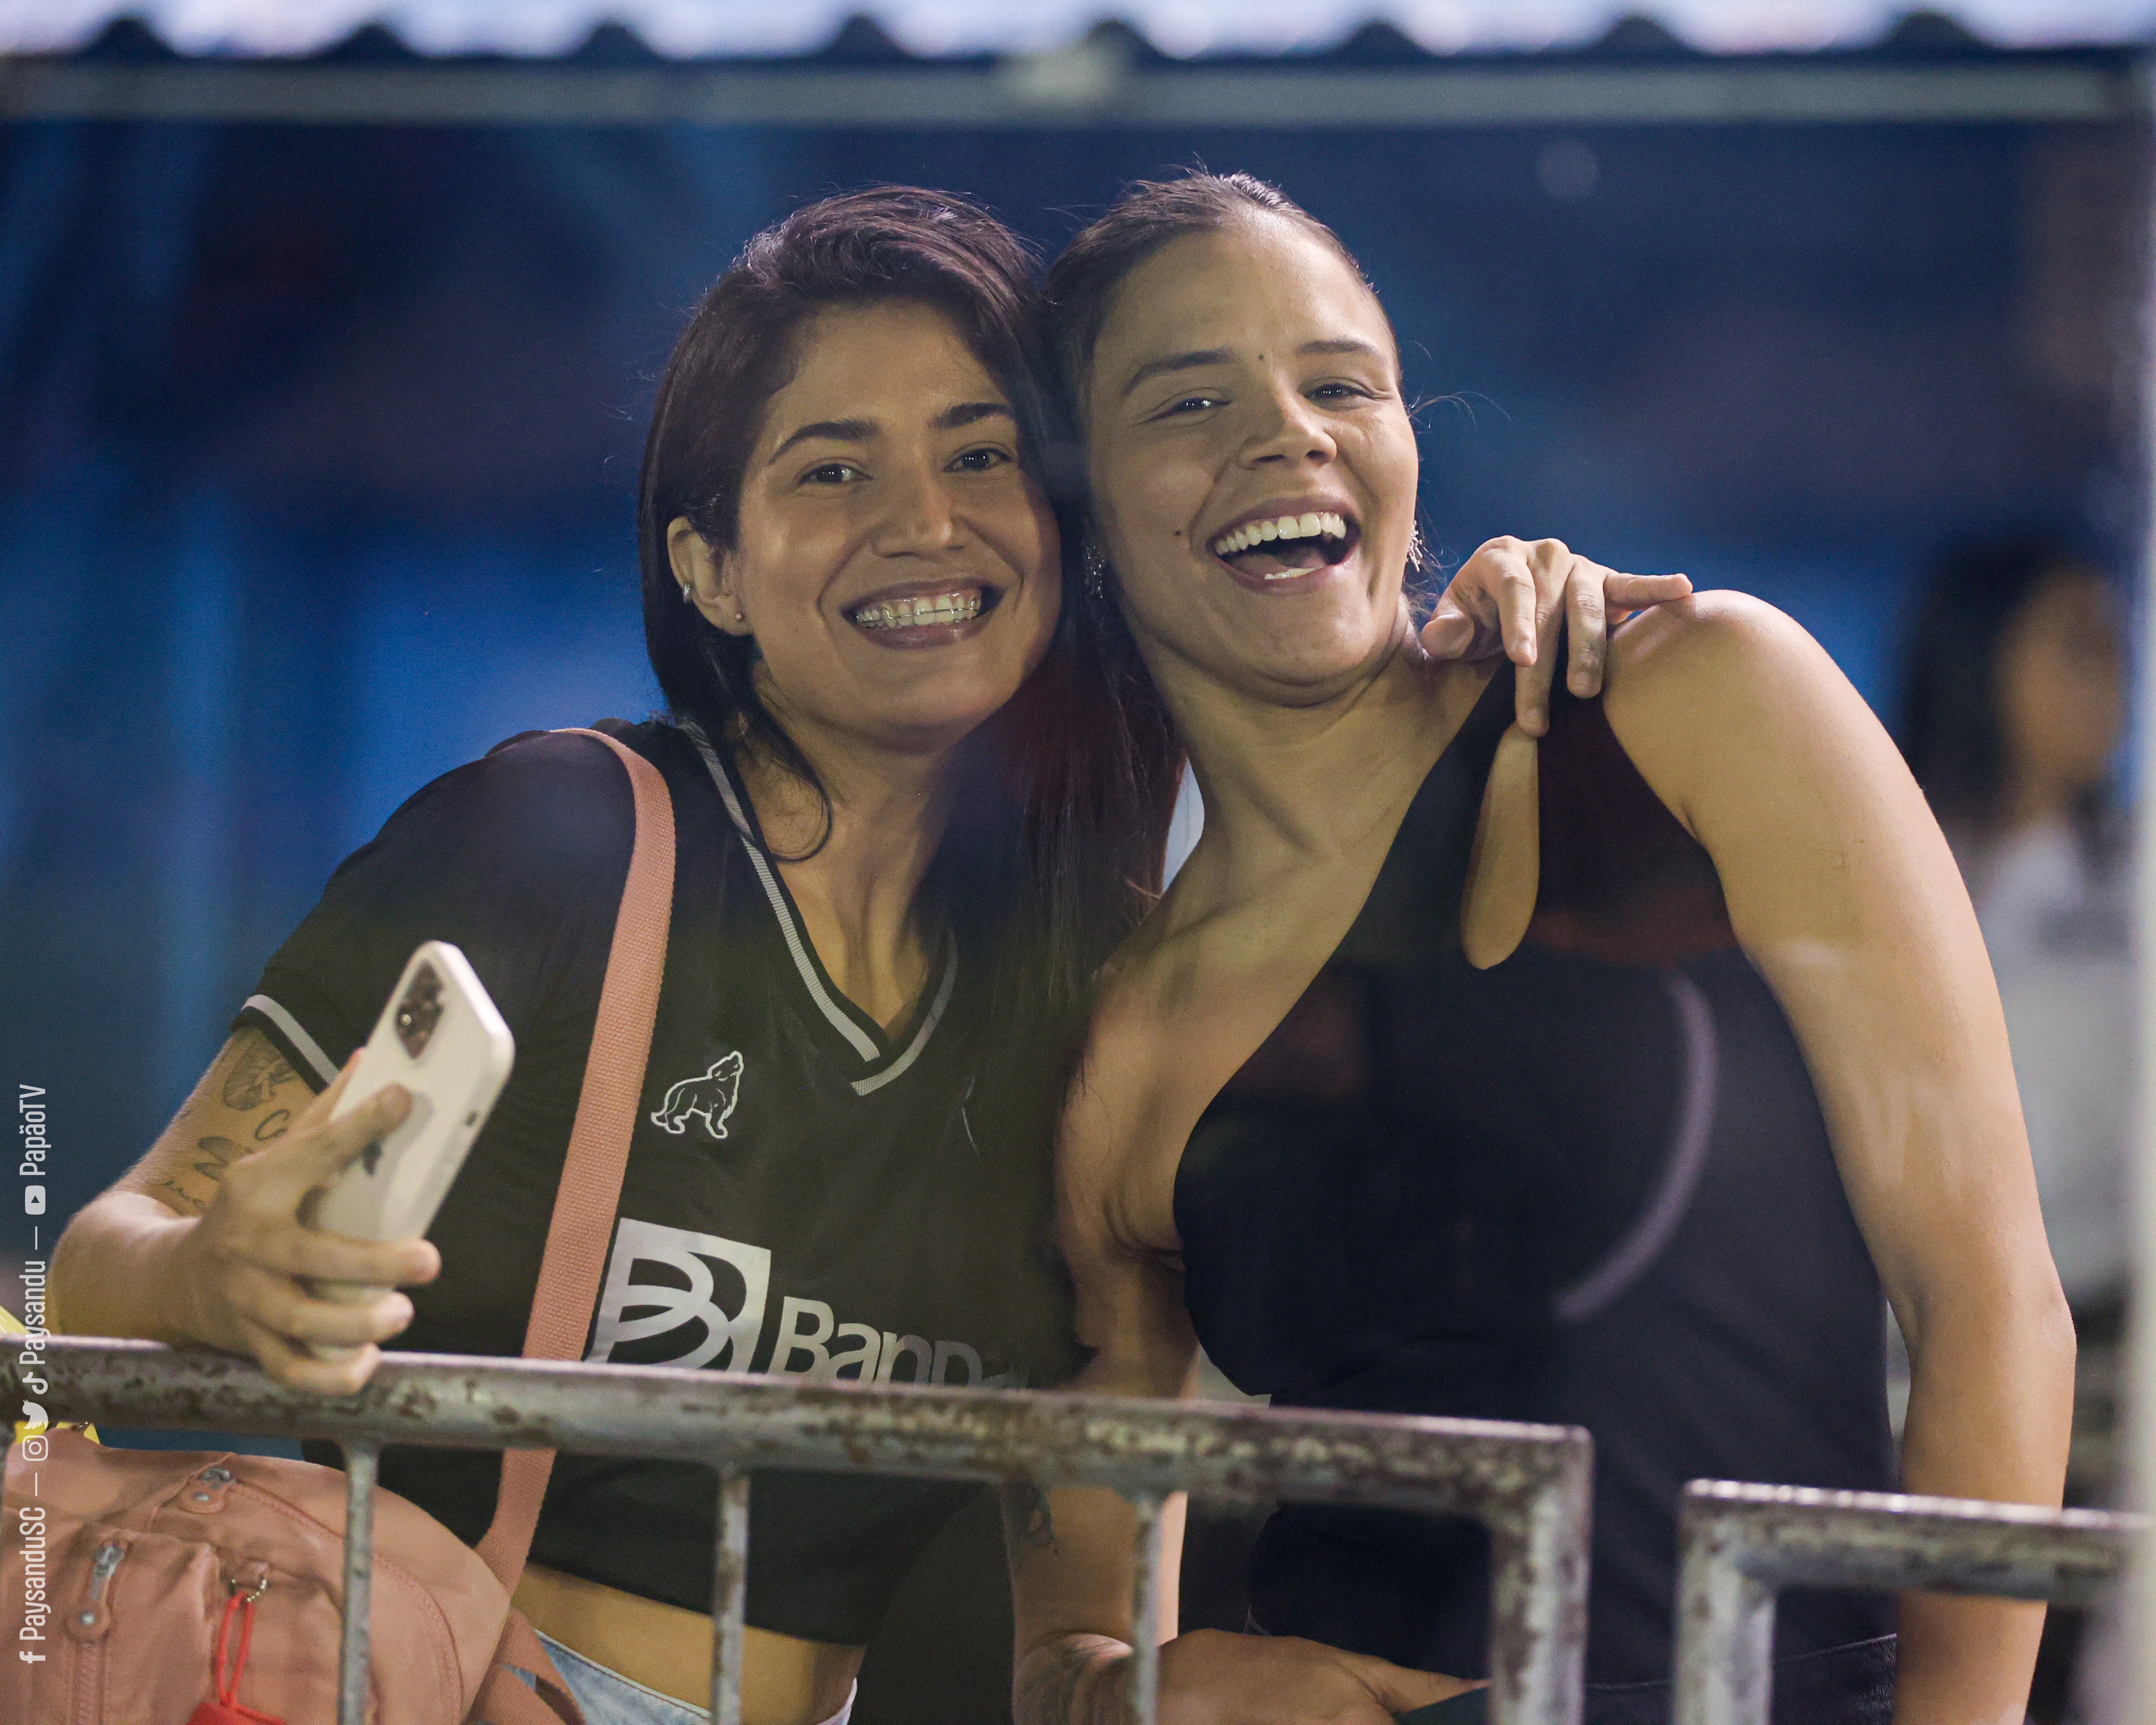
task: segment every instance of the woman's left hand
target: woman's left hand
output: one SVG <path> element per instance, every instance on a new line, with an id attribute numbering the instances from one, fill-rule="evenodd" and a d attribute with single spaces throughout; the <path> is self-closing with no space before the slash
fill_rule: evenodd
<path id="1" fill-rule="evenodd" d="M 1640 576 L 1616 572 L 1575 554 L 1558 539 L 1523 542 L 1507 535 L 1485 542 L 1455 573 L 1420 634 L 1421 646 L 1433 658 L 1473 660 L 1505 653 L 1518 667 L 1515 711 L 1522 730 L 1537 737 L 1547 730 L 1550 687 L 1556 668 L 1555 644 L 1560 624 L 1569 623 L 1568 690 L 1578 697 L 1590 698 L 1601 692 L 1609 618 L 1688 598 L 1693 588 L 1685 575 Z"/>

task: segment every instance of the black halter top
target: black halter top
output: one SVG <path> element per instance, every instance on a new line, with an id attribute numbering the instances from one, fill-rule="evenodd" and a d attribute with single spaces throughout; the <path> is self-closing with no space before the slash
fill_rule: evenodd
<path id="1" fill-rule="evenodd" d="M 1284 1405 L 1580 1424 L 1597 1446 L 1588 1675 L 1592 1685 L 1643 1686 L 1644 1718 L 1658 1713 L 1670 1672 L 1678 1495 L 1696 1476 L 1891 1491 L 1897 1475 L 1885 1402 L 1882 1294 L 1836 1170 L 1819 1104 L 1789 1024 L 1732 935 L 1713 865 L 1640 778 L 1593 703 L 1558 694 L 1539 759 L 1543 878 L 1528 940 L 1502 964 L 1477 972 L 1462 953 L 1459 913 L 1483 785 L 1512 706 L 1512 676 L 1501 671 L 1417 793 L 1359 916 L 1293 1010 L 1210 1106 L 1188 1142 L 1174 1185 L 1189 1308 L 1209 1354 L 1238 1386 Z M 1485 1674 L 1487 1543 L 1473 1521 L 1298 1506 L 1276 1513 L 1258 1543 L 1252 1580 L 1254 1625 L 1460 1676 Z M 1879 1596 L 1791 1593 L 1781 1605 L 1777 1654 L 1799 1660 L 1869 1643 L 1866 1670 L 1891 1657 L 1892 1604 Z"/>

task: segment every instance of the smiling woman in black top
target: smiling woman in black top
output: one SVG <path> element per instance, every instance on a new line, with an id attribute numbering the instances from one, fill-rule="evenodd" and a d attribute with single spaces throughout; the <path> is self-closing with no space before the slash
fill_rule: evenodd
<path id="1" fill-rule="evenodd" d="M 899 188 L 827 200 L 756 239 L 695 315 L 660 385 L 639 506 L 645 629 L 670 717 L 618 732 L 665 778 L 678 829 L 672 929 L 643 1104 L 587 1357 L 886 1383 L 1050 1384 L 1073 1365 L 1061 1281 L 1046 1246 L 1048 1121 L 1088 978 L 1157 884 L 1178 752 L 1154 710 L 1123 710 L 1109 613 L 1062 603 L 1061 535 L 1043 470 L 1053 438 L 1027 254 L 1000 225 L 961 200 Z M 218 1061 L 150 1156 L 70 1225 L 56 1264 L 55 1303 L 69 1330 L 203 1342 L 254 1354 L 286 1381 L 336 1392 L 363 1381 L 388 1337 L 443 1352 L 517 1352 L 583 1072 L 631 835 L 630 801 L 618 766 L 592 738 L 534 734 L 424 788 L 335 874 L 321 903 L 270 961 Z M 711 1493 L 680 1466 L 561 1458 L 517 1602 L 554 1644 L 565 1676 L 654 1722 L 696 1717 L 708 1683 Z M 462 947 L 517 1038 L 516 1068 L 426 1240 L 373 1247 L 302 1229 L 301 1200 L 393 1117 L 388 1097 L 329 1128 L 325 1087 L 365 1036 L 412 947 L 426 937 Z M 911 1563 L 965 1493 L 919 1481 L 773 1475 L 757 1481 L 746 1712 L 752 1725 L 808 1725 L 843 1717 L 863 1646 Z M 499 1464 L 490 1456 L 390 1450 L 382 1477 L 470 1539 L 485 1527 Z M 1487 615 L 1504 589 L 1514 651 L 1532 641 L 1516 602 L 1571 578 L 1599 612 L 1604 573 L 1550 550 L 1500 547 L 1470 568 Z M 303 1277 L 408 1289 L 357 1307 L 318 1299 Z M 1460 645 L 1473 621 L 1457 607 L 1438 623 Z"/>
<path id="2" fill-rule="evenodd" d="M 1563 707 L 1539 742 L 1508 730 L 1507 691 L 1478 666 L 1433 665 L 1414 652 L 1403 588 L 1419 473 L 1394 331 L 1340 239 L 1262 182 L 1198 174 L 1130 191 L 1050 270 L 1059 351 L 1081 401 L 1101 557 L 1206 797 L 1207 829 L 1163 902 L 1112 963 L 1065 1124 L 1060 1234 L 1075 1278 L 1087 1384 L 1121 1394 L 1173 1391 L 1200 1342 L 1243 1388 L 1302 1406 L 1584 1424 L 1597 1444 L 1587 1717 L 1616 1725 L 1666 1719 L 1679 1491 L 1696 1475 L 1830 1487 L 1896 1484 L 1883 1395 L 1881 1287 L 1908 1342 L 1914 1370 L 1898 1481 L 1912 1492 L 2056 1504 L 2071 1405 L 2073 1339 L 2045 1239 L 1996 988 L 1952 856 L 1892 742 L 1830 659 L 1794 622 L 1739 594 L 1711 594 L 1635 621 L 1614 637 L 1607 696 Z M 1255 1557 L 1254 1635 L 1186 1636 L 1163 1651 L 1163 1715 L 1238 1725 L 1377 1725 L 1483 1668 L 1483 1573 L 1459 1523 L 1299 1507 L 1275 1517 Z M 1898 1651 L 1884 1600 L 1790 1600 L 1779 1613 L 1781 1717 L 1820 1725 L 1949 1725 L 2017 1717 L 2027 1697 L 2041 1608 L 1912 1594 L 1900 1601 Z M 1131 1594 L 1115 1577 L 1092 1592 L 1050 1550 L 1019 1561 L 1032 1725 L 1108 1722 Z M 1127 1512 L 1077 1497 L 1054 1513 L 1072 1552 L 1127 1540 Z"/>

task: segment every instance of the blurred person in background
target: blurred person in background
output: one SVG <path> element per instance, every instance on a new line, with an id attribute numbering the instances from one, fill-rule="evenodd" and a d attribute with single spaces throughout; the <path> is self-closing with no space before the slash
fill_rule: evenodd
<path id="1" fill-rule="evenodd" d="M 2134 1003 L 2130 931 L 2128 829 L 2116 798 L 2116 757 L 2126 722 L 2126 667 L 2118 596 L 2108 578 L 2058 542 L 2030 537 L 1964 547 L 1942 560 L 1922 602 L 1908 655 L 1899 740 L 1964 870 L 1999 983 L 2050 1242 L 2084 1340 L 2116 1336 L 2128 1268 L 2124 1155 L 2133 1096 Z"/>

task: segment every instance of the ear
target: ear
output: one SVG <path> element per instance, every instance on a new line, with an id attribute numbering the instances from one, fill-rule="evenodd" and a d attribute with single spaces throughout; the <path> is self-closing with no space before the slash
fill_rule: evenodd
<path id="1" fill-rule="evenodd" d="M 685 591 L 688 598 L 713 626 L 730 634 L 744 637 L 752 633 L 738 598 L 732 554 L 716 552 L 685 516 L 671 521 L 667 533 L 670 564 L 675 578 Z"/>

